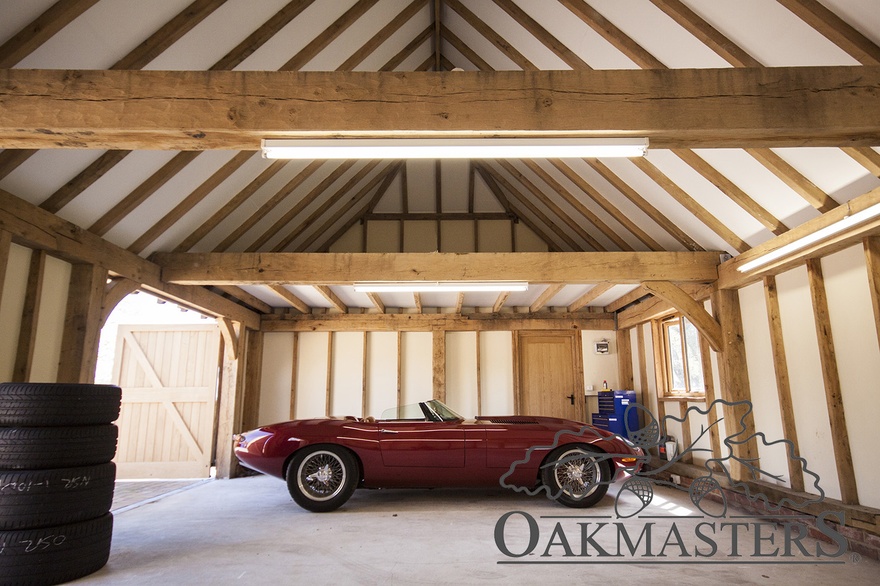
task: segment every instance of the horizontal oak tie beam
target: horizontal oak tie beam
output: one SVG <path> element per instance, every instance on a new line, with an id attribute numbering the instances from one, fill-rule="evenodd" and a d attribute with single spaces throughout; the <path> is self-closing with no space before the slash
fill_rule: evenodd
<path id="1" fill-rule="evenodd" d="M 852 146 L 878 144 L 880 120 L 876 115 L 876 98 L 880 84 L 880 66 L 649 70 L 529 71 L 489 72 L 300 72 L 220 71 L 0 70 L 0 149 L 64 148 L 205 150 L 210 149 L 258 150 L 261 138 L 350 135 L 398 135 L 409 132 L 503 135 L 530 131 L 549 136 L 574 133 L 592 137 L 647 137 L 653 148 L 694 147 Z"/>

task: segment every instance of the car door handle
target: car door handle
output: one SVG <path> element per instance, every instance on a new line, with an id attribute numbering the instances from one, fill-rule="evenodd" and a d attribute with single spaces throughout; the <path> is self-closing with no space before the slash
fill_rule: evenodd
<path id="1" fill-rule="evenodd" d="M 396 434 L 399 432 L 397 431 L 385 429 L 379 429 L 380 433 L 389 434 Z"/>

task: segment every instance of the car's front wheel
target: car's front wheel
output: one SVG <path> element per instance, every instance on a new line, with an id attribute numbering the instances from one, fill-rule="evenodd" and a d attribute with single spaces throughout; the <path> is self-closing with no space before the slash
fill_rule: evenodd
<path id="1" fill-rule="evenodd" d="M 567 445 L 557 449 L 550 454 L 542 468 L 541 476 L 543 484 L 550 490 L 550 496 L 566 506 L 574 508 L 584 508 L 593 506 L 601 500 L 606 493 L 611 479 L 611 470 L 608 462 L 603 453 L 588 445 Z"/>
<path id="2" fill-rule="evenodd" d="M 359 466 L 350 452 L 338 446 L 326 445 L 305 448 L 296 454 L 289 464 L 287 472 L 287 481 L 288 489 L 294 501 L 304 509 L 314 512 L 330 512 L 342 506 L 352 495 L 359 482 Z"/>

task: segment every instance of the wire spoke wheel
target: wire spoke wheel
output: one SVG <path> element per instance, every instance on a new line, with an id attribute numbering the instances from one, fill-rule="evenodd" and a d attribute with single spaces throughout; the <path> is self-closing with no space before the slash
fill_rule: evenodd
<path id="1" fill-rule="evenodd" d="M 557 484 L 567 496 L 578 499 L 588 496 L 597 489 L 598 483 L 601 479 L 601 473 L 594 458 L 586 452 L 576 449 L 562 455 L 559 462 L 555 465 L 554 470 Z"/>
<path id="2" fill-rule="evenodd" d="M 346 449 L 335 446 L 317 446 L 303 450 L 293 459 L 288 470 L 287 480 L 289 492 L 296 502 L 302 507 L 315 512 L 326 512 L 336 509 L 348 500 L 359 482 L 359 465 Z"/>
<path id="3" fill-rule="evenodd" d="M 298 472 L 298 483 L 303 492 L 311 498 L 320 501 L 327 500 L 338 494 L 345 482 L 346 472 L 344 465 L 338 456 L 328 451 L 320 451 L 310 456 L 301 463 Z"/>
<path id="4" fill-rule="evenodd" d="M 551 496 L 567 507 L 583 508 L 592 506 L 601 500 L 606 493 L 611 476 L 609 464 L 603 454 L 590 446 L 584 445 L 576 445 L 559 448 L 550 455 L 542 471 L 542 481 L 550 490 Z"/>

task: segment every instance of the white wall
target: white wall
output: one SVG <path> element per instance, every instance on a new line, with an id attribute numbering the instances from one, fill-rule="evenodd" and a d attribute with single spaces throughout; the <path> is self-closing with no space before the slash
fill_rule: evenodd
<path id="1" fill-rule="evenodd" d="M 480 332 L 480 339 L 481 349 L 480 353 L 481 365 L 480 369 L 482 404 L 482 415 L 501 415 L 515 413 L 515 409 L 513 389 L 514 385 L 513 360 L 513 336 L 512 332 L 498 331 L 496 332 Z"/>
<path id="2" fill-rule="evenodd" d="M 261 396 L 258 420 L 261 425 L 283 421 L 290 419 L 290 397 L 294 350 L 294 336 L 283 333 L 263 333 L 263 342 Z"/>
<path id="3" fill-rule="evenodd" d="M 513 389 L 513 333 L 509 331 L 479 333 L 479 385 L 477 378 L 477 332 L 446 332 L 446 382 L 447 404 L 466 418 L 472 418 L 479 414 L 502 415 L 515 413 Z M 398 333 L 391 332 L 358 332 L 340 333 L 333 333 L 333 344 L 330 415 L 380 416 L 383 410 L 397 406 L 398 364 Z M 294 333 L 273 333 L 264 335 L 259 425 L 289 418 L 290 396 L 293 367 Z M 324 417 L 326 409 L 328 353 L 328 332 L 298 333 L 296 368 L 296 418 Z M 400 371 L 401 405 L 431 399 L 433 392 L 433 337 L 431 332 L 405 332 L 400 335 Z M 611 356 L 585 356 L 584 360 L 598 376 L 616 382 L 617 363 L 616 350 Z M 613 332 L 587 332 L 588 339 L 613 338 Z M 362 413 L 362 392 L 366 392 L 366 412 Z"/>
<path id="4" fill-rule="evenodd" d="M 876 446 L 880 438 L 880 402 L 877 395 L 880 390 L 880 344 L 878 344 L 868 284 L 868 274 L 862 247 L 858 246 L 824 258 L 822 264 L 830 310 L 830 318 L 842 391 L 842 395 L 860 503 L 880 509 L 880 469 L 877 465 Z"/>
<path id="5" fill-rule="evenodd" d="M 821 485 L 829 497 L 840 498 L 839 488 L 821 368 L 819 360 L 819 351 L 806 268 L 800 267 L 779 275 L 776 279 L 779 297 L 781 320 L 789 373 L 797 433 L 801 456 L 807 460 L 808 467 L 819 475 Z M 757 372 L 757 376 L 773 374 Z"/>
<path id="6" fill-rule="evenodd" d="M 34 343 L 34 358 L 29 378 L 29 382 L 52 382 L 56 380 L 60 355 L 71 268 L 69 263 L 48 256 L 45 263 L 42 288 L 40 292 L 40 308 L 37 321 Z M 9 381 L 13 374 L 20 333 L 22 313 L 24 305 L 32 251 L 26 248 L 11 244 L 0 309 L 0 323 L 2 327 L 0 338 L 0 381 Z"/>
<path id="7" fill-rule="evenodd" d="M 595 391 L 603 389 L 603 382 L 607 382 L 609 389 L 621 389 L 618 378 L 618 351 L 615 331 L 585 330 L 581 332 L 582 338 L 584 378 L 585 390 L 592 386 Z M 595 343 L 604 340 L 609 342 L 610 350 L 609 354 L 601 355 L 595 353 Z"/>
<path id="8" fill-rule="evenodd" d="M 477 414 L 478 407 L 477 392 L 477 353 L 476 348 L 477 332 L 448 332 L 446 336 L 446 403 L 455 411 L 461 414 L 467 413 L 471 416 Z"/>
<path id="9" fill-rule="evenodd" d="M 50 256 L 46 258 L 34 347 L 34 358 L 30 375 L 30 382 L 56 382 L 63 335 L 71 268 L 70 264 Z"/>

